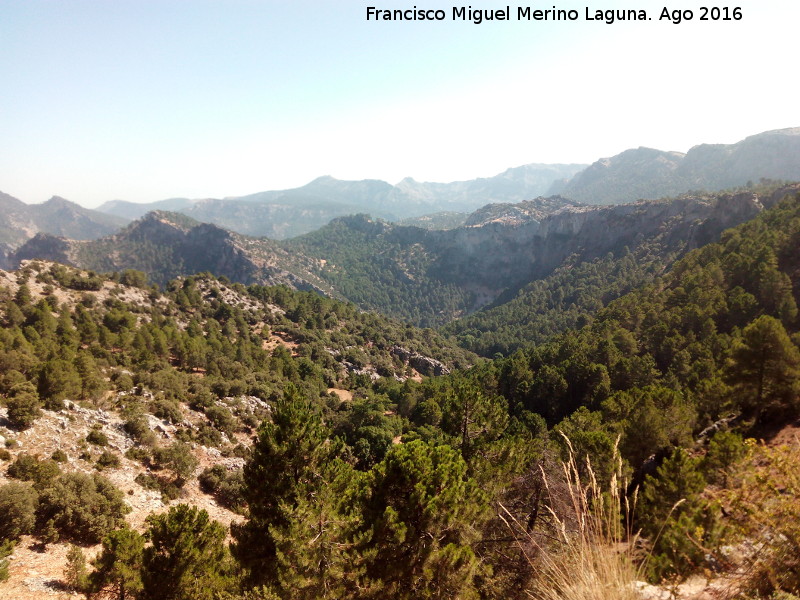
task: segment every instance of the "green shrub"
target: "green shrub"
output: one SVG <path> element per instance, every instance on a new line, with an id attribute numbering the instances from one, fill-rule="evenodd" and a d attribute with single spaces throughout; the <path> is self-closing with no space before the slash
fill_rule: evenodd
<path id="1" fill-rule="evenodd" d="M 151 456 L 150 451 L 147 449 L 142 447 L 134 446 L 127 450 L 125 454 L 125 458 L 139 462 L 143 464 L 148 464 L 150 460 Z"/>
<path id="2" fill-rule="evenodd" d="M 142 444 L 149 446 L 155 445 L 156 439 L 155 435 L 150 429 L 146 417 L 141 413 L 134 413 L 127 418 L 124 423 L 124 428 L 127 433 L 137 441 Z"/>
<path id="3" fill-rule="evenodd" d="M 102 470 L 108 468 L 119 468 L 121 463 L 118 455 L 112 452 L 105 450 L 98 458 L 95 465 L 98 470 Z"/>
<path id="4" fill-rule="evenodd" d="M 102 431 L 99 427 L 95 426 L 86 436 L 86 441 L 92 444 L 103 447 L 107 446 L 109 441 L 107 436 Z"/>
<path id="5" fill-rule="evenodd" d="M 173 482 L 161 477 L 148 473 L 141 473 L 133 480 L 141 486 L 146 489 L 159 492 L 162 497 L 162 502 L 167 503 L 180 497 L 181 495 L 181 488 Z"/>
<path id="6" fill-rule="evenodd" d="M 122 493 L 107 479 L 97 474 L 70 473 L 61 476 L 40 494 L 40 500 L 37 512 L 37 527 L 46 541 L 56 541 L 63 538 L 92 544 L 100 542 L 106 533 L 120 526 L 124 520 L 124 515 L 131 510 L 124 502 Z"/>
<path id="7" fill-rule="evenodd" d="M 208 447 L 220 447 L 223 443 L 223 439 L 221 433 L 211 425 L 205 423 L 200 425 L 194 437 L 194 441 L 201 445 Z"/>
<path id="8" fill-rule="evenodd" d="M 34 389 L 32 393 L 27 391 L 18 393 L 8 399 L 7 404 L 8 409 L 7 418 L 14 428 L 21 430 L 29 428 L 41 414 L 41 404 Z"/>
<path id="9" fill-rule="evenodd" d="M 174 424 L 179 423 L 183 420 L 184 416 L 179 404 L 175 399 L 159 398 L 152 403 L 151 411 L 153 415 Z"/>
<path id="10" fill-rule="evenodd" d="M 230 438 L 235 433 L 237 426 L 237 421 L 228 408 L 217 405 L 213 405 L 205 409 L 205 413 L 208 418 L 216 429 L 225 434 Z"/>
<path id="11" fill-rule="evenodd" d="M 193 454 L 189 445 L 179 441 L 177 441 L 169 446 L 156 448 L 153 452 L 153 462 L 155 467 L 169 470 L 173 475 L 179 487 L 193 474 L 198 464 L 198 460 Z"/>
<path id="12" fill-rule="evenodd" d="M 51 460 L 39 460 L 37 456 L 30 455 L 26 453 L 20 453 L 17 458 L 8 468 L 7 475 L 11 477 L 25 481 L 31 481 L 39 489 L 46 487 L 61 473 L 60 469 L 55 461 Z"/>
<path id="13" fill-rule="evenodd" d="M 800 471 L 797 466 L 800 462 L 800 443 L 796 439 L 789 444 L 770 448 L 748 443 L 748 449 L 752 454 L 750 460 L 744 461 L 731 475 L 732 480 L 726 499 L 733 522 L 737 524 L 740 532 L 750 538 L 759 540 L 761 547 L 749 566 L 742 588 L 758 597 L 767 597 L 772 593 L 777 598 L 782 598 L 781 592 L 796 593 L 800 588 Z"/>
<path id="14" fill-rule="evenodd" d="M 224 465 L 216 465 L 206 469 L 199 475 L 198 479 L 201 489 L 205 492 L 214 496 L 220 504 L 236 512 L 241 512 L 246 504 L 244 497 L 244 481 L 242 468 L 230 471 Z"/>
<path id="15" fill-rule="evenodd" d="M 30 483 L 12 482 L 0 487 L 0 540 L 14 540 L 33 531 L 35 524 L 35 515 L 38 504 L 38 495 Z"/>

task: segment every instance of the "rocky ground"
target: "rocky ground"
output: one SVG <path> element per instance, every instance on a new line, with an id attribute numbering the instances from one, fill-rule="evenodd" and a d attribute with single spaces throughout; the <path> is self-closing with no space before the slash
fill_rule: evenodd
<path id="1" fill-rule="evenodd" d="M 12 458 L 0 466 L 0 485 L 7 483 L 6 467 L 21 453 L 36 455 L 42 459 L 50 457 L 57 450 L 62 450 L 69 459 L 59 465 L 64 472 L 95 472 L 94 461 L 79 457 L 96 456 L 103 450 L 108 450 L 120 456 L 120 467 L 101 471 L 125 494 L 125 500 L 131 511 L 126 518 L 129 525 L 140 531 L 144 530 L 146 517 L 151 514 L 165 512 L 173 504 L 188 503 L 206 510 L 211 517 L 227 527 L 242 517 L 217 504 L 213 497 L 201 491 L 196 476 L 207 467 L 222 463 L 230 468 L 242 467 L 244 460 L 236 457 L 223 457 L 218 449 L 193 444 L 193 452 L 199 463 L 194 476 L 185 485 L 181 497 L 168 503 L 163 503 L 159 492 L 143 488 L 134 479 L 148 470 L 139 462 L 127 459 L 123 453 L 135 444 L 124 431 L 121 418 L 114 412 L 86 408 L 67 402 L 67 408 L 59 412 L 47 411 L 26 431 L 16 432 L 9 428 L 5 416 L 6 408 L 0 408 L 0 444 L 6 443 Z M 43 545 L 31 536 L 24 536 L 17 545 L 9 562 L 9 581 L 0 584 L 0 599 L 54 600 L 60 598 L 79 598 L 83 596 L 70 590 L 63 581 L 69 544 L 61 543 Z M 150 416 L 149 423 L 151 430 L 164 441 L 169 442 L 175 431 L 175 426 Z M 85 438 L 91 429 L 99 427 L 108 439 L 108 445 L 101 449 L 86 443 Z M 205 417 L 182 405 L 188 423 L 195 424 Z M 100 545 L 81 548 L 89 560 L 98 553 Z M 243 435 L 241 441 L 247 442 L 247 436 Z"/>

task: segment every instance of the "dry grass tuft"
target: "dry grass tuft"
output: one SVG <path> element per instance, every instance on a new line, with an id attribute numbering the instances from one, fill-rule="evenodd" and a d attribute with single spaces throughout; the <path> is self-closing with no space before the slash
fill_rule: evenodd
<path id="1" fill-rule="evenodd" d="M 516 532 L 524 532 L 517 538 L 527 540 L 527 544 L 520 543 L 520 548 L 538 575 L 534 587 L 526 593 L 538 600 L 641 600 L 634 583 L 641 576 L 634 559 L 637 536 L 625 528 L 622 515 L 630 515 L 633 507 L 624 494 L 625 486 L 620 477 L 622 461 L 616 456 L 617 466 L 607 490 L 601 489 L 588 458 L 586 464 L 587 482 L 583 481 L 569 440 L 570 458 L 563 466 L 563 474 L 566 484 L 566 506 L 558 512 L 548 505 L 553 527 L 550 535 L 539 535 L 525 532 L 524 528 L 502 504 L 503 519 L 508 527 Z M 548 477 L 542 472 L 549 494 L 551 489 Z"/>

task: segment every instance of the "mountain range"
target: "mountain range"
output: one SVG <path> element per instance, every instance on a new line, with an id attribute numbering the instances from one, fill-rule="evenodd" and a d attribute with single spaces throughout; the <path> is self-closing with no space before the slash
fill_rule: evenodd
<path id="1" fill-rule="evenodd" d="M 10 248 L 17 247 L 40 231 L 54 235 L 77 239 L 91 239 L 110 234 L 126 224 L 128 220 L 116 215 L 103 213 L 84 208 L 57 196 L 41 204 L 29 205 L 7 194 L 0 192 L 0 244 Z"/>
<path id="2" fill-rule="evenodd" d="M 285 285 L 295 289 L 312 290 L 424 326 L 440 325 L 494 303 L 506 301 L 530 283 L 548 277 L 557 269 L 631 252 L 654 256 L 667 263 L 689 250 L 714 240 L 722 230 L 746 221 L 797 188 L 791 187 L 773 191 L 707 195 L 687 195 L 673 199 L 608 206 L 589 206 L 556 196 L 513 204 L 489 205 L 472 214 L 464 225 L 450 230 L 432 230 L 394 224 L 364 215 L 340 217 L 315 232 L 284 241 L 255 238 L 196 221 L 182 214 L 154 210 L 116 234 L 95 240 L 70 240 L 40 233 L 9 256 L 8 266 L 14 268 L 24 259 L 43 258 L 101 272 L 138 269 L 161 285 L 176 277 L 206 271 L 246 284 Z"/>
<path id="3" fill-rule="evenodd" d="M 762 174 L 722 192 L 689 191 L 658 199 L 607 205 L 582 201 L 566 193 L 486 204 L 468 214 L 452 211 L 394 222 L 361 213 L 337 217 L 317 230 L 284 241 L 248 235 L 174 211 L 152 210 L 113 233 L 70 239 L 99 225 L 56 198 L 36 209 L 54 217 L 61 236 L 46 233 L 14 198 L 0 197 L 4 217 L 31 239 L 7 249 L 0 275 L 0 441 L 0 580 L 8 596 L 44 600 L 56 590 L 78 597 L 282 598 L 561 598 L 565 589 L 584 599 L 601 588 L 614 597 L 755 597 L 784 600 L 800 589 L 800 504 L 796 490 L 800 407 L 800 183 L 775 182 L 791 159 L 791 140 L 778 155 L 753 151 Z M 686 156 L 640 148 L 596 166 L 598 196 L 640 169 L 632 185 L 687 172 Z M 749 145 L 799 137 L 785 130 L 720 153 L 710 148 L 703 178 L 755 174 L 749 163 L 730 167 Z M 351 182 L 352 209 L 382 182 Z M 335 180 L 317 180 L 319 188 L 341 189 Z M 259 201 L 237 200 L 244 214 Z"/>
<path id="4" fill-rule="evenodd" d="M 99 206 L 99 211 L 129 218 L 138 218 L 150 210 L 169 210 L 182 212 L 202 222 L 208 222 L 249 235 L 283 239 L 309 232 L 322 226 L 337 216 L 367 212 L 376 217 L 392 221 L 444 211 L 457 212 L 470 212 L 489 202 L 516 202 L 545 194 L 556 182 L 569 179 L 586 165 L 553 165 L 531 164 L 510 169 L 493 177 L 448 183 L 422 183 L 407 177 L 395 186 L 379 180 L 344 181 L 328 176 L 319 177 L 305 186 L 293 189 L 262 192 L 246 196 L 191 201 L 178 199 L 148 204 L 137 204 L 115 201 Z"/>
<path id="5" fill-rule="evenodd" d="M 678 152 L 667 152 L 647 148 L 629 149 L 613 157 L 599 160 L 580 172 L 556 191 L 567 197 L 583 202 L 600 204 L 623 203 L 642 198 L 651 199 L 677 195 L 689 191 L 712 191 L 746 185 L 764 179 L 795 181 L 800 179 L 800 127 L 765 132 L 751 136 L 735 144 L 702 144 L 694 147 L 685 154 Z"/>
<path id="6" fill-rule="evenodd" d="M 285 240 L 318 229 L 337 217 L 367 212 L 376 218 L 429 228 L 447 229 L 463 224 L 468 214 L 487 204 L 511 204 L 542 196 L 558 195 L 587 204 L 617 204 L 679 195 L 688 191 L 712 191 L 750 185 L 763 180 L 800 180 L 800 127 L 759 133 L 734 144 L 699 144 L 684 154 L 645 148 L 631 149 L 588 166 L 576 164 L 532 164 L 509 169 L 493 177 L 446 183 L 424 183 L 407 178 L 394 185 L 379 180 L 341 181 L 329 176 L 320 177 L 302 187 L 220 199 L 174 198 L 142 205 L 118 200 L 107 202 L 93 211 L 56 197 L 41 205 L 28 205 L 8 195 L 0 194 L 0 242 L 8 253 L 38 232 L 77 239 L 94 239 L 110 233 L 153 210 L 178 212 L 241 234 Z"/>

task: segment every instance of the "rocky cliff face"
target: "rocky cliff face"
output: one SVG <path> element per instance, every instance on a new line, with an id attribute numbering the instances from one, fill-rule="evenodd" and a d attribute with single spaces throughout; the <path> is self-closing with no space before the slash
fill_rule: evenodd
<path id="1" fill-rule="evenodd" d="M 716 197 L 686 197 L 668 201 L 657 201 L 607 207 L 587 206 L 566 206 L 538 220 L 531 216 L 524 219 L 518 214 L 510 221 L 497 220 L 440 233 L 435 245 L 438 257 L 434 270 L 440 278 L 461 285 L 476 285 L 495 290 L 498 295 L 503 289 L 516 287 L 545 276 L 568 259 L 582 261 L 621 251 L 627 246 L 632 249 L 643 243 L 656 243 L 666 251 L 687 250 L 712 241 L 722 230 L 752 218 L 764 208 L 760 199 L 751 193 Z"/>

